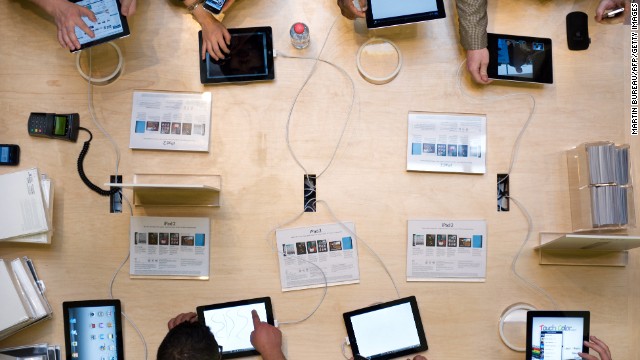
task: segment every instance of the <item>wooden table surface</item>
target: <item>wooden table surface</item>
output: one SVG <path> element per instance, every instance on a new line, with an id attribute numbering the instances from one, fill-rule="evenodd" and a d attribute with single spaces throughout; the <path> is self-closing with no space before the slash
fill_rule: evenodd
<path id="1" fill-rule="evenodd" d="M 342 17 L 334 1 L 238 0 L 223 19 L 227 27 L 272 26 L 275 50 L 291 55 L 315 57 L 328 36 L 321 57 L 343 68 L 355 83 L 354 113 L 347 117 L 352 95 L 350 81 L 329 65 L 321 64 L 296 103 L 291 122 L 291 145 L 309 173 L 320 173 L 331 157 L 344 123 L 349 121 L 333 162 L 318 181 L 318 198 L 325 201 L 341 221 L 354 221 L 359 236 L 378 252 L 398 284 L 401 296 L 417 295 L 429 344 L 428 359 L 521 359 L 525 355 L 509 350 L 498 337 L 498 318 L 509 304 L 526 301 L 540 309 L 552 308 L 548 300 L 516 278 L 509 267 L 527 232 L 527 220 L 515 206 L 508 212 L 496 212 L 496 174 L 507 171 L 514 141 L 526 120 L 532 103 L 526 96 L 481 100 L 518 91 L 536 97 L 536 114 L 523 137 L 511 176 L 511 194 L 527 207 L 533 219 L 533 233 L 517 265 L 521 274 L 548 291 L 562 308 L 591 310 L 591 332 L 606 340 L 615 359 L 640 359 L 640 250 L 631 250 L 627 267 L 540 266 L 534 249 L 540 231 L 571 232 L 566 150 L 586 141 L 605 140 L 631 144 L 633 160 L 640 158 L 638 138 L 629 135 L 629 26 L 596 23 L 592 18 L 598 1 L 489 1 L 489 31 L 553 38 L 555 84 L 542 86 L 495 82 L 488 86 L 474 85 L 465 71 L 461 89 L 476 99 L 467 98 L 458 90 L 456 72 L 465 55 L 459 44 L 454 2 L 445 0 L 448 18 L 375 32 L 397 43 L 405 60 L 398 78 L 380 87 L 363 81 L 355 67 L 355 54 L 370 35 L 355 32 L 353 22 Z M 141 0 L 130 24 L 131 36 L 118 41 L 125 58 L 125 72 L 114 84 L 94 87 L 94 105 L 98 120 L 113 137 L 122 154 L 119 171 L 128 182 L 138 173 L 213 174 L 222 176 L 222 207 L 210 209 L 134 208 L 134 215 L 210 217 L 211 221 L 211 277 L 209 281 L 129 279 L 127 263 L 117 276 L 112 292 L 145 337 L 150 358 L 154 358 L 169 319 L 180 312 L 194 311 L 198 305 L 271 295 L 279 321 L 300 320 L 314 308 L 324 290 L 318 289 L 281 293 L 277 258 L 267 243 L 275 239 L 271 230 L 302 211 L 303 173 L 287 150 L 285 127 L 292 102 L 313 66 L 313 60 L 276 58 L 276 81 L 244 85 L 203 86 L 199 83 L 197 24 L 178 2 Z M 64 345 L 62 301 L 107 298 L 110 279 L 129 251 L 129 213 L 110 214 L 108 201 L 87 190 L 76 173 L 76 160 L 82 144 L 28 137 L 25 125 L 30 112 L 80 113 L 81 124 L 95 133 L 85 169 L 93 181 L 102 185 L 115 170 L 115 156 L 110 143 L 91 120 L 87 103 L 87 84 L 75 70 L 75 56 L 58 47 L 55 24 L 27 0 L 0 1 L 0 109 L 0 143 L 18 143 L 23 150 L 19 169 L 37 167 L 55 180 L 54 239 L 50 246 L 0 243 L 0 258 L 28 255 L 33 259 L 47 285 L 47 296 L 54 309 L 54 318 L 1 341 L 0 347 L 41 342 Z M 406 283 L 406 240 L 408 219 L 485 219 L 489 228 L 486 283 Z M 130 150 L 128 145 L 133 90 L 212 91 L 213 99 L 211 144 L 209 153 L 192 153 Z M 487 172 L 483 175 L 406 172 L 407 113 L 411 111 L 479 113 L 487 114 Z M 392 284 L 373 255 L 361 246 L 359 254 L 360 284 L 331 287 L 320 309 L 306 322 L 282 327 L 289 359 L 340 359 L 345 331 L 341 313 L 375 303 L 396 298 Z M 565 15 L 573 10 L 589 13 L 591 45 L 587 51 L 571 52 L 566 46 Z M 311 45 L 301 52 L 290 46 L 288 28 L 298 20 L 310 27 Z M 124 325 L 127 359 L 144 359 L 144 347 L 133 327 Z M 287 228 L 335 222 L 328 210 L 320 205 L 317 213 L 307 213 Z M 16 170 L 5 166 L 0 173 Z"/>

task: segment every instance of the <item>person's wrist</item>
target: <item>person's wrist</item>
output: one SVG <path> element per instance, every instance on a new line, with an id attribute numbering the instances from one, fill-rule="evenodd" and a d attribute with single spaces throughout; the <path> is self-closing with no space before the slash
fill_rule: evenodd
<path id="1" fill-rule="evenodd" d="M 185 1 L 184 3 L 187 8 L 188 11 L 193 14 L 196 10 L 198 8 L 202 8 L 202 6 L 201 6 L 204 2 L 206 0 L 194 0 L 196 1 L 190 0 L 189 2 Z"/>

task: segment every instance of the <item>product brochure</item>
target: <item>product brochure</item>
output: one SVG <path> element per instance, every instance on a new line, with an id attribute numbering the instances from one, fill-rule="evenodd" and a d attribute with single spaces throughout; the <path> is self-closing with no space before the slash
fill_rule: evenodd
<path id="1" fill-rule="evenodd" d="M 134 217 L 130 221 L 130 273 L 131 277 L 146 277 L 153 278 L 157 277 L 201 279 L 206 281 L 209 277 L 210 235 L 210 218 L 162 217 Z"/>
<path id="2" fill-rule="evenodd" d="M 484 282 L 486 277 L 487 234 L 485 221 L 431 220 L 408 220 L 407 266 L 407 281 L 455 281 Z"/>
<path id="3" fill-rule="evenodd" d="M 200 93 L 187 93 L 144 91 L 134 91 L 133 98 L 130 137 L 130 148 L 137 149 L 171 150 L 182 151 L 209 151 L 209 144 L 211 121 L 211 108 L 212 100 L 210 92 Z"/>
<path id="4" fill-rule="evenodd" d="M 486 154 L 486 116 L 473 114 L 457 114 L 409 112 L 408 119 L 407 170 L 412 171 L 443 172 L 485 174 Z"/>
<path id="5" fill-rule="evenodd" d="M 355 226 L 352 222 L 327 224 L 301 228 L 281 229 L 276 231 L 277 246 L 279 258 L 281 285 L 283 291 L 295 290 L 318 287 L 323 287 L 326 281 L 328 286 L 358 283 L 359 277 L 357 243 L 355 235 Z"/>

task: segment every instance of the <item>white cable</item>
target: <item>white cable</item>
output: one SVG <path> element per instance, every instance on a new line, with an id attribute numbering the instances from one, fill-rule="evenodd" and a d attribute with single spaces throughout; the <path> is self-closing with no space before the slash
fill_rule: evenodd
<path id="1" fill-rule="evenodd" d="M 347 356 L 346 351 L 347 340 L 346 339 L 342 342 L 341 346 L 342 354 L 345 359 L 349 360 L 350 358 Z"/>
<path id="2" fill-rule="evenodd" d="M 527 234 L 518 251 L 512 261 L 511 268 L 512 272 L 522 281 L 533 289 L 537 291 L 546 297 L 553 305 L 556 310 L 558 309 L 558 305 L 549 293 L 537 285 L 521 276 L 517 271 L 516 265 L 519 258 L 532 233 L 533 223 L 532 219 L 529 213 L 523 205 L 517 200 L 510 196 L 509 197 L 517 206 L 520 210 L 527 220 L 528 226 Z"/>
<path id="3" fill-rule="evenodd" d="M 95 113 L 93 107 L 93 95 L 92 88 L 93 88 L 91 75 L 92 59 L 91 48 L 89 48 L 89 79 L 87 79 L 89 85 L 88 94 L 88 101 L 89 109 L 93 122 L 110 141 L 115 151 L 116 155 L 115 178 L 117 179 L 120 156 L 119 148 L 111 136 L 99 123 L 96 119 Z M 143 335 L 135 323 L 128 317 L 124 311 L 121 311 L 121 313 L 139 335 L 144 348 L 144 359 L 148 359 L 148 350 L 146 341 Z M 109 297 L 113 300 L 113 286 L 117 275 L 126 262 L 129 261 L 130 253 L 129 251 L 124 259 L 115 271 L 109 284 Z M 123 199 L 125 199 L 130 211 L 131 216 L 133 216 L 133 212 L 131 204 L 128 199 L 124 194 L 121 194 Z"/>
<path id="4" fill-rule="evenodd" d="M 124 69 L 124 60 L 120 48 L 113 42 L 108 42 L 109 45 L 114 48 L 118 56 L 118 63 L 115 70 L 109 75 L 105 77 L 101 78 L 93 78 L 91 74 L 91 69 L 88 74 L 84 73 L 80 65 L 80 58 L 83 51 L 78 51 L 76 54 L 76 67 L 80 75 L 86 80 L 91 82 L 96 85 L 105 85 L 109 84 L 117 79 L 122 73 Z M 89 52 L 91 53 L 91 48 L 89 48 Z"/>
<path id="5" fill-rule="evenodd" d="M 505 95 L 477 98 L 466 93 L 463 89 L 461 84 L 462 76 L 461 72 L 463 65 L 467 62 L 464 59 L 457 70 L 457 85 L 460 92 L 466 97 L 474 101 L 476 100 L 487 101 L 495 101 L 506 98 L 513 97 L 518 97 L 522 96 L 527 97 L 532 101 L 532 107 L 528 117 L 513 145 L 510 162 L 506 177 L 502 181 L 508 178 L 511 172 L 517 157 L 521 140 L 533 117 L 536 107 L 536 103 L 535 99 L 531 94 L 525 93 L 514 93 Z"/>
<path id="6" fill-rule="evenodd" d="M 91 76 L 92 70 L 92 55 L 91 48 L 89 48 L 89 78 L 87 79 L 88 85 L 88 105 L 91 117 L 93 122 L 100 131 L 107 137 L 111 144 L 116 154 L 115 177 L 117 181 L 120 158 L 120 151 L 116 143 L 109 133 L 106 131 L 98 121 L 93 107 L 93 85 Z"/>
<path id="7" fill-rule="evenodd" d="M 380 257 L 366 242 L 363 238 L 359 236 L 354 232 L 349 229 L 344 223 L 338 219 L 326 201 L 322 200 L 318 200 L 317 203 L 322 203 L 327 209 L 334 220 L 344 229 L 353 236 L 367 248 L 370 253 L 372 253 L 383 268 L 391 281 L 395 290 L 397 297 L 399 298 L 401 297 L 396 283 L 393 277 L 388 269 L 385 264 Z"/>
<path id="8" fill-rule="evenodd" d="M 356 58 L 356 62 L 357 68 L 363 78 L 368 82 L 377 85 L 382 85 L 388 83 L 394 79 L 398 74 L 403 64 L 403 60 L 401 52 L 399 48 L 396 44 L 389 40 L 381 38 L 376 38 L 374 37 L 362 44 L 357 53 Z M 365 71 L 362 65 L 361 60 L 361 55 L 365 48 L 375 42 L 385 42 L 391 45 L 395 50 L 398 56 L 398 62 L 397 66 L 389 75 L 382 77 L 376 77 L 371 75 Z"/>
<path id="9" fill-rule="evenodd" d="M 280 52 L 279 55 L 285 58 L 291 58 L 310 59 L 315 60 L 313 67 L 296 95 L 292 104 L 289 110 L 286 126 L 286 141 L 289 151 L 297 165 L 304 171 L 305 175 L 308 175 L 309 173 L 297 157 L 290 144 L 290 125 L 293 111 L 300 95 L 317 69 L 318 62 L 322 62 L 330 65 L 337 69 L 350 81 L 352 91 L 351 102 L 346 119 L 332 155 L 324 169 L 317 174 L 316 179 L 320 177 L 330 166 L 334 159 L 349 121 L 355 101 L 355 84 L 353 80 L 346 71 L 337 65 L 327 60 L 320 59 L 322 52 L 325 47 L 331 32 L 337 21 L 338 17 L 337 16 L 329 29 L 322 46 L 319 51 L 318 55 L 314 58 L 291 56 Z"/>
<path id="10" fill-rule="evenodd" d="M 528 223 L 528 230 L 525 239 L 512 261 L 511 270 L 518 278 L 526 284 L 546 297 L 553 305 L 556 310 L 558 306 L 554 299 L 543 289 L 526 279 L 517 272 L 516 265 L 521 253 L 529 239 L 532 233 L 533 223 L 531 216 L 523 205 L 513 197 L 506 196 L 515 203 L 526 218 Z M 523 126 L 516 139 L 513 146 L 511 156 L 509 167 L 506 176 L 501 181 L 508 179 L 512 171 L 519 148 L 521 140 L 532 119 L 535 112 L 536 104 L 535 98 L 531 94 L 525 93 L 515 93 L 500 96 L 484 97 L 477 100 L 493 101 L 509 97 L 524 96 L 529 98 L 532 102 L 532 107 L 526 122 Z M 458 68 L 457 73 L 457 83 L 459 91 L 466 97 L 472 100 L 476 100 L 476 98 L 466 93 L 463 89 L 461 83 L 462 77 L 461 72 L 462 66 L 466 63 L 465 59 Z"/>

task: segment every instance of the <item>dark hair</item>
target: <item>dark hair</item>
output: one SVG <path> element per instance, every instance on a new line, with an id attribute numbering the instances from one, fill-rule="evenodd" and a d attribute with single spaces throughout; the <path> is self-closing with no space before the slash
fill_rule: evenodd
<path id="1" fill-rule="evenodd" d="M 217 342 L 214 336 L 206 326 L 198 322 L 193 323 L 189 322 L 183 322 L 169 331 L 160 345 L 157 354 L 157 360 L 216 360 L 220 358 L 219 350 Z"/>

